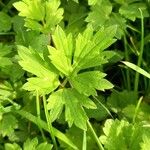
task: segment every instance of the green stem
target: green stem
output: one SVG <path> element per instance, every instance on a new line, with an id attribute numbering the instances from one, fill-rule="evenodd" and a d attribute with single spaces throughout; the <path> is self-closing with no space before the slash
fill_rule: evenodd
<path id="1" fill-rule="evenodd" d="M 23 110 L 16 110 L 11 106 L 4 108 L 4 112 L 7 112 L 16 113 L 23 117 L 32 122 L 36 125 L 38 126 L 40 124 L 41 127 L 45 130 L 50 133 L 49 128 L 48 130 L 48 126 L 46 122 L 42 120 L 40 120 L 35 116 L 28 112 Z M 75 150 L 79 150 L 78 149 L 66 135 L 58 130 L 59 129 L 53 128 L 54 135 L 59 139 L 65 143 L 73 149 Z"/>
<path id="2" fill-rule="evenodd" d="M 140 54 L 138 60 L 137 66 L 140 67 L 142 62 L 142 58 L 144 49 L 144 20 L 142 12 L 142 11 L 139 7 L 139 10 L 141 14 L 141 39 Z M 139 74 L 140 73 L 136 72 L 134 84 L 134 91 L 137 92 L 138 90 L 139 78 Z"/>
<path id="3" fill-rule="evenodd" d="M 41 120 L 41 116 L 40 118 L 41 115 L 40 110 L 40 104 L 39 93 L 40 92 L 36 91 L 36 106 L 37 116 L 38 120 Z M 41 132 L 42 137 L 45 142 L 46 140 L 46 138 L 43 131 L 41 126 L 39 125 L 41 124 L 38 124 L 40 132 Z"/>
<path id="4" fill-rule="evenodd" d="M 87 124 L 96 142 L 99 148 L 99 150 L 104 150 L 104 149 L 100 141 L 93 128 L 90 122 L 88 121 L 87 120 Z"/>
<path id="5" fill-rule="evenodd" d="M 83 141 L 82 150 L 87 150 L 87 142 L 86 135 L 86 131 L 83 131 Z"/>
<path id="6" fill-rule="evenodd" d="M 99 99 L 95 97 L 97 96 L 93 96 L 93 98 L 97 101 L 99 105 L 103 107 L 109 115 L 113 118 L 112 114 L 111 113 L 107 107 L 99 100 L 97 100 Z"/>
<path id="7" fill-rule="evenodd" d="M 129 69 L 126 69 L 126 73 L 127 83 L 127 88 L 130 92 L 131 88 L 131 87 L 130 82 L 131 84 L 130 78 L 130 74 Z M 129 61 L 129 56 L 127 48 L 127 41 L 125 35 L 124 37 L 124 43 L 125 53 L 125 57 L 126 61 Z"/>
<path id="8" fill-rule="evenodd" d="M 0 32 L 0 35 L 15 35 L 15 33 L 13 32 Z"/>
<path id="9" fill-rule="evenodd" d="M 56 140 L 54 135 L 53 128 L 51 122 L 51 121 L 47 107 L 47 105 L 45 95 L 43 95 L 43 101 L 45 114 L 47 122 L 48 129 L 52 139 L 54 146 L 55 149 L 57 150 L 57 145 Z"/>
<path id="10" fill-rule="evenodd" d="M 140 98 L 135 109 L 135 112 L 133 117 L 133 121 L 131 122 L 135 123 L 135 121 L 139 108 L 142 101 L 143 97 L 140 97 Z"/>

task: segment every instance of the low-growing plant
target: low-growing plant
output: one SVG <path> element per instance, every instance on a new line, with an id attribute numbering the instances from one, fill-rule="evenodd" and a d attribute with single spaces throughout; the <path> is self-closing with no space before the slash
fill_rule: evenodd
<path id="1" fill-rule="evenodd" d="M 0 106 L 0 149 L 11 150 L 48 150 L 52 149 L 81 150 L 129 150 L 149 150 L 150 135 L 149 128 L 149 113 L 150 115 L 149 96 L 150 83 L 149 65 L 149 26 L 146 25 L 149 20 L 149 15 L 150 1 L 144 0 L 77 0 L 0 0 Z M 136 71 L 134 73 L 130 68 Z M 145 77 L 140 76 L 141 73 Z"/>

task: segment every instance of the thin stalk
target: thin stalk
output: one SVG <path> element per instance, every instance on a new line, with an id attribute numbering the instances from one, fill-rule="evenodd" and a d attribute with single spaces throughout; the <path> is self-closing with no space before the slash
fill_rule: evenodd
<path id="1" fill-rule="evenodd" d="M 140 54 L 138 60 L 137 66 L 140 67 L 142 62 L 142 58 L 144 49 L 144 20 L 142 11 L 139 7 L 139 9 L 141 16 L 141 41 L 140 50 Z M 139 74 L 140 73 L 136 72 L 134 84 L 134 91 L 137 92 L 138 90 L 139 78 Z"/>
<path id="2" fill-rule="evenodd" d="M 140 97 L 140 98 L 135 109 L 135 112 L 133 117 L 133 121 L 131 122 L 135 123 L 135 121 L 139 108 L 141 103 L 143 99 L 143 97 Z"/>
<path id="3" fill-rule="evenodd" d="M 4 112 L 7 112 L 16 113 L 23 117 L 24 118 L 25 118 L 33 123 L 38 126 L 37 121 L 38 119 L 38 122 L 43 129 L 50 133 L 46 122 L 42 120 L 40 120 L 35 116 L 28 112 L 23 110 L 16 110 L 11 106 L 6 107 L 4 108 Z M 72 149 L 77 150 L 79 149 L 73 144 L 73 143 L 65 134 L 61 132 L 57 129 L 53 127 L 53 131 L 55 136 L 62 141 L 72 148 Z"/>
<path id="4" fill-rule="evenodd" d="M 111 113 L 107 107 L 94 96 L 92 97 L 97 101 L 99 105 L 103 107 L 112 118 L 113 118 L 112 114 Z"/>
<path id="5" fill-rule="evenodd" d="M 40 92 L 36 91 L 36 106 L 37 116 L 38 120 L 41 120 L 41 116 L 40 118 L 41 115 L 40 110 L 40 104 L 39 93 Z M 41 132 L 42 137 L 45 142 L 46 140 L 46 138 L 43 131 L 41 126 L 39 125 L 41 124 L 38 124 L 40 132 Z"/>
<path id="6" fill-rule="evenodd" d="M 83 131 L 83 139 L 82 150 L 87 150 L 87 142 L 86 135 L 86 131 Z"/>
<path id="7" fill-rule="evenodd" d="M 0 35 L 15 35 L 15 33 L 13 32 L 0 32 Z"/>
<path id="8" fill-rule="evenodd" d="M 130 92 L 131 88 L 130 82 L 131 84 L 130 78 L 130 74 L 129 69 L 126 69 L 126 73 L 127 83 L 126 81 L 127 85 L 127 88 Z M 124 37 L 124 45 L 125 53 L 125 57 L 126 61 L 129 61 L 129 56 L 127 46 L 127 41 L 125 35 Z"/>
<path id="9" fill-rule="evenodd" d="M 124 70 L 121 69 L 121 71 L 123 79 L 123 86 L 126 84 L 126 76 Z M 126 88 L 126 87 L 122 87 L 125 88 Z"/>
<path id="10" fill-rule="evenodd" d="M 104 149 L 100 141 L 93 128 L 90 122 L 88 121 L 87 120 L 87 124 L 96 142 L 99 148 L 99 150 L 104 150 Z"/>
<path id="11" fill-rule="evenodd" d="M 48 128 L 50 134 L 54 145 L 54 148 L 57 150 L 57 145 L 56 140 L 54 135 L 53 128 L 52 126 L 50 117 L 48 112 L 46 100 L 45 95 L 43 95 L 43 101 L 45 114 Z"/>

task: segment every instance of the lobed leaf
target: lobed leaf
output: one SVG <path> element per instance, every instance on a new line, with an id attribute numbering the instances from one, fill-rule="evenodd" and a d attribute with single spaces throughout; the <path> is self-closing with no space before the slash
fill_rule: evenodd
<path id="1" fill-rule="evenodd" d="M 65 106 L 65 116 L 66 120 L 68 123 L 70 127 L 71 127 L 73 123 L 78 127 L 84 130 L 86 130 L 87 129 L 86 124 L 88 117 L 87 117 L 85 112 L 83 108 L 83 106 L 89 108 L 96 108 L 95 104 L 88 98 L 83 95 L 79 94 L 76 90 L 72 89 L 63 89 L 59 90 L 50 95 L 50 96 L 48 100 L 48 109 L 50 109 L 50 116 L 52 116 L 52 120 L 55 120 L 60 114 L 64 106 Z"/>
<path id="2" fill-rule="evenodd" d="M 113 86 L 110 82 L 105 79 L 102 79 L 107 75 L 103 73 L 98 71 L 89 71 L 91 72 L 87 72 L 79 74 L 71 79 L 71 82 L 74 88 L 76 88 L 79 92 L 88 96 L 93 95 L 97 95 L 96 89 L 99 90 L 103 91 L 103 90 L 112 88 Z"/>
<path id="3" fill-rule="evenodd" d="M 33 30 L 39 31 L 44 33 L 48 33 L 52 31 L 55 26 L 63 19 L 63 9 L 58 7 L 60 6 L 60 0 L 50 0 L 46 1 L 38 0 L 21 0 L 23 1 L 16 2 L 13 4 L 15 8 L 19 11 L 19 15 L 25 17 L 25 26 Z"/>
<path id="4" fill-rule="evenodd" d="M 45 61 L 41 58 L 39 54 L 31 48 L 28 49 L 28 48 L 21 46 L 19 46 L 18 49 L 19 49 L 18 52 L 21 59 L 19 63 L 23 68 L 25 70 L 37 76 L 38 77 L 28 79 L 28 84 L 27 82 L 24 86 L 25 89 L 30 91 L 34 91 L 38 90 L 39 92 L 44 94 L 45 93 L 47 94 L 55 89 L 59 85 L 58 76 L 51 67 L 46 65 Z"/>

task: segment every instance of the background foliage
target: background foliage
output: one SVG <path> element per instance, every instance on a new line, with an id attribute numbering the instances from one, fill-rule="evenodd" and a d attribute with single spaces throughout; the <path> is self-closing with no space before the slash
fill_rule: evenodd
<path id="1" fill-rule="evenodd" d="M 52 149 L 81 150 L 129 150 L 149 150 L 150 144 L 150 105 L 150 72 L 150 64 L 149 43 L 150 39 L 149 28 L 150 4 L 149 0 L 0 0 L 0 149 L 13 150 L 39 150 L 43 149 L 48 150 Z"/>

